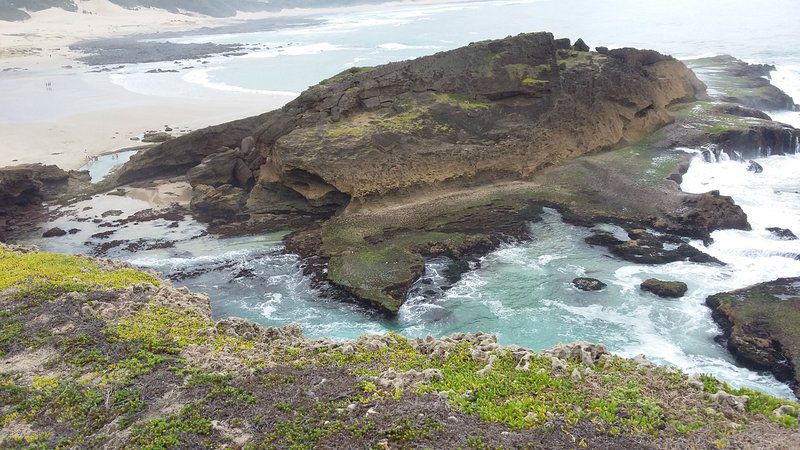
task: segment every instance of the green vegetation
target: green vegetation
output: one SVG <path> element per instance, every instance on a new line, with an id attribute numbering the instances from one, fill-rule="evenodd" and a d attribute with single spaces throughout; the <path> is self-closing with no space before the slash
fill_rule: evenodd
<path id="1" fill-rule="evenodd" d="M 191 310 L 184 310 L 148 304 L 131 317 L 124 318 L 110 328 L 110 333 L 122 340 L 142 342 L 148 351 L 175 354 L 188 345 L 208 345 L 217 352 L 225 346 L 236 352 L 250 349 L 254 346 L 252 342 L 215 333 L 213 322 L 201 316 L 198 312 Z"/>
<path id="2" fill-rule="evenodd" d="M 482 101 L 459 94 L 449 93 L 439 93 L 435 95 L 436 103 L 456 106 L 464 110 L 482 110 L 491 108 L 491 104 L 487 102 Z"/>
<path id="3" fill-rule="evenodd" d="M 432 120 L 427 117 L 428 108 L 423 106 L 413 106 L 400 113 L 367 121 L 363 123 L 359 118 L 338 122 L 327 132 L 329 137 L 335 138 L 346 137 L 362 137 L 380 131 L 386 131 L 401 134 L 406 134 L 423 130 L 427 127 L 434 125 Z"/>
<path id="4" fill-rule="evenodd" d="M 131 437 L 131 442 L 144 449 L 164 449 L 180 446 L 189 435 L 202 436 L 209 436 L 212 430 L 211 421 L 201 416 L 198 408 L 194 405 L 189 405 L 182 408 L 179 413 L 163 418 L 156 418 L 143 423 L 137 424 L 132 428 Z"/>
<path id="5" fill-rule="evenodd" d="M 565 57 L 559 52 L 557 60 L 558 64 L 562 66 L 565 70 L 569 70 L 575 67 L 586 64 L 593 64 L 601 62 L 605 59 L 605 56 L 589 52 L 575 51 L 568 51 Z"/>
<path id="6" fill-rule="evenodd" d="M 360 448 L 409 447 L 451 445 L 479 449 L 497 448 L 496 436 L 479 429 L 466 433 L 458 425 L 467 416 L 499 424 L 511 433 L 560 432 L 569 440 L 572 428 L 590 424 L 613 435 L 632 435 L 644 440 L 673 436 L 710 436 L 722 443 L 735 439 L 737 430 L 759 420 L 772 426 L 797 427 L 797 409 L 781 416 L 773 413 L 778 407 L 797 404 L 747 389 L 734 389 L 709 376 L 701 377 L 703 390 L 691 390 L 687 376 L 674 369 L 642 367 L 631 361 L 606 355 L 589 368 L 576 360 L 564 360 L 555 369 L 550 357 L 530 352 L 521 368 L 519 351 L 497 346 L 489 335 L 463 336 L 441 341 L 415 341 L 395 334 L 362 338 L 342 344 L 277 339 L 278 330 L 264 332 L 277 340 L 255 341 L 223 334 L 208 316 L 190 306 L 162 306 L 145 297 L 125 305 L 116 318 L 103 320 L 81 306 L 93 306 L 80 296 L 62 295 L 48 300 L 58 302 L 61 315 L 51 319 L 73 327 L 53 327 L 47 338 L 27 336 L 34 322 L 50 320 L 45 311 L 52 313 L 52 304 L 7 294 L 1 299 L 7 310 L 0 314 L 0 339 L 13 355 L 20 355 L 20 346 L 49 346 L 49 353 L 59 356 L 23 373 L 0 373 L 0 428 L 13 431 L 0 443 L 1 447 L 54 448 L 125 446 L 150 449 L 227 447 L 311 449 L 349 443 Z M 361 262 L 380 265 L 398 249 L 420 250 L 435 242 L 458 246 L 474 237 L 454 233 L 408 234 L 394 236 Z M 749 397 L 741 417 L 725 417 L 710 395 L 720 390 Z M 400 376 L 411 369 L 435 375 L 412 384 L 392 385 L 377 377 L 391 368 Z M 441 420 L 442 414 L 453 415 L 455 420 Z"/>
<path id="7" fill-rule="evenodd" d="M 62 255 L 40 252 L 18 253 L 0 247 L 0 291 L 11 288 L 19 289 L 19 295 L 26 295 L 32 293 L 57 292 L 84 292 L 94 289 L 115 289 L 143 283 L 159 284 L 156 276 L 140 271 L 126 268 L 110 270 L 104 270 L 87 257 Z"/>
<path id="8" fill-rule="evenodd" d="M 345 70 L 331 77 L 324 80 L 319 83 L 321 85 L 327 85 L 342 81 L 347 78 L 357 75 L 371 72 L 376 68 L 374 67 L 364 66 L 366 67 L 352 67 Z"/>
<path id="9" fill-rule="evenodd" d="M 546 64 L 542 64 L 534 67 L 526 64 L 508 64 L 503 67 L 512 79 L 517 79 L 527 86 L 532 86 L 540 84 L 548 84 L 549 80 L 539 78 L 546 75 L 550 70 L 550 66 Z"/>

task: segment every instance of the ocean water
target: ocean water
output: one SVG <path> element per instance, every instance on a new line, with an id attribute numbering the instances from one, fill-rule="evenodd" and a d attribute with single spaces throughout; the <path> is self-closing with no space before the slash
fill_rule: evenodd
<path id="1" fill-rule="evenodd" d="M 410 336 L 480 330 L 497 334 L 501 342 L 543 349 L 559 342 L 586 340 L 606 343 L 611 350 L 631 357 L 641 352 L 657 362 L 673 364 L 690 372 L 712 373 L 738 386 L 751 386 L 791 398 L 789 389 L 770 375 L 738 367 L 727 352 L 712 340 L 720 332 L 703 301 L 711 294 L 781 277 L 800 275 L 800 241 L 778 241 L 764 228 L 774 226 L 800 231 L 800 155 L 759 159 L 765 172 L 753 175 L 737 162 L 706 163 L 696 157 L 680 187 L 690 193 L 717 189 L 733 198 L 747 212 L 753 231 L 715 231 L 713 244 L 691 243 L 728 264 L 724 267 L 682 262 L 658 266 L 629 264 L 583 242 L 592 230 L 563 223 L 557 212 L 548 210 L 541 222 L 531 224 L 532 242 L 502 247 L 482 258 L 480 267 L 467 273 L 460 282 L 448 287 L 440 273 L 447 261 L 433 258 L 397 317 L 390 319 L 362 307 L 321 298 L 303 275 L 296 256 L 283 254 L 280 234 L 224 239 L 201 235 L 202 226 L 191 220 L 172 230 L 164 220 L 130 226 L 119 233 L 129 240 L 163 235 L 176 241 L 175 247 L 131 253 L 117 248 L 108 255 L 170 275 L 193 272 L 176 283 L 211 294 L 215 317 L 240 316 L 271 327 L 298 322 L 309 337 L 351 338 L 366 332 L 396 331 Z M 246 56 L 207 58 L 208 63 L 182 62 L 188 69 L 156 76 L 165 82 L 156 84 L 146 70 L 173 65 L 166 63 L 129 66 L 109 74 L 113 82 L 136 93 L 201 98 L 243 94 L 289 100 L 308 86 L 352 66 L 371 65 L 405 59 L 461 46 L 469 42 L 546 29 L 559 37 L 584 38 L 590 45 L 648 47 L 683 58 L 729 53 L 752 62 L 776 64 L 771 80 L 798 100 L 800 96 L 800 35 L 796 31 L 796 18 L 800 16 L 800 2 L 789 0 L 758 2 L 739 0 L 718 1 L 548 0 L 518 0 L 350 8 L 346 12 L 313 14 L 323 23 L 309 27 L 237 34 L 172 37 L 175 42 L 246 43 L 258 49 Z M 665 300 L 640 291 L 638 284 L 651 277 L 686 281 L 689 293 L 679 300 Z M 40 239 L 29 235 L 28 240 L 54 251 L 87 252 L 93 224 L 80 222 L 81 233 L 71 238 Z M 569 282 L 578 275 L 602 279 L 609 287 L 591 294 L 574 289 Z M 800 112 L 769 112 L 777 119 L 800 127 Z M 100 176 L 114 161 L 100 160 L 92 176 Z M 78 223 L 68 216 L 53 223 L 66 229 Z M 600 225 L 602 229 L 623 234 L 613 225 Z"/>
<path id="2" fill-rule="evenodd" d="M 128 67 L 113 75 L 115 82 L 137 92 L 166 91 L 174 94 L 181 83 L 192 85 L 198 90 L 244 91 L 265 95 L 285 95 L 287 102 L 296 93 L 349 67 L 372 65 L 407 59 L 465 45 L 470 42 L 534 31 L 551 31 L 558 37 L 582 38 L 591 46 L 652 48 L 682 58 L 728 53 L 749 61 L 769 62 L 797 72 L 800 67 L 800 36 L 796 31 L 796 19 L 800 14 L 800 3 L 793 0 L 774 0 L 755 3 L 749 0 L 655 0 L 651 1 L 629 0 L 499 0 L 493 1 L 451 2 L 424 5 L 402 4 L 375 5 L 313 14 L 308 17 L 322 21 L 316 25 L 258 32 L 194 35 L 165 39 L 174 42 L 243 43 L 258 49 L 244 56 L 207 58 L 207 64 L 185 63 L 196 67 L 184 73 L 158 75 L 169 82 L 168 87 L 155 85 L 141 72 L 159 66 Z M 174 67 L 171 62 L 161 66 Z"/>

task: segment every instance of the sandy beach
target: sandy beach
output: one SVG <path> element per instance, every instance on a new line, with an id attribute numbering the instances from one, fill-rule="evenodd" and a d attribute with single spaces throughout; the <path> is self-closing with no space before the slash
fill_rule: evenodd
<path id="1" fill-rule="evenodd" d="M 0 153 L 0 166 L 40 162 L 58 165 L 66 169 L 79 169 L 91 156 L 142 144 L 132 139 L 149 130 L 162 131 L 169 124 L 174 134 L 248 116 L 279 107 L 291 98 L 284 95 L 256 95 L 232 92 L 206 92 L 201 95 L 187 97 L 180 94 L 165 96 L 143 95 L 114 84 L 107 73 L 91 73 L 90 68 L 76 60 L 80 55 L 68 48 L 70 44 L 87 39 L 114 37 L 134 34 L 189 30 L 201 27 L 210 27 L 279 15 L 274 13 L 250 13 L 231 18 L 212 18 L 170 13 L 162 10 L 142 8 L 136 11 L 124 9 L 105 0 L 86 0 L 79 3 L 79 8 L 86 13 L 73 13 L 55 8 L 31 13 L 32 19 L 20 22 L 0 22 L 0 106 L 0 135 L 4 139 Z M 165 76 L 154 73 L 151 81 L 160 82 Z"/>
<path id="2" fill-rule="evenodd" d="M 114 71 L 122 67 L 109 66 L 102 72 L 77 60 L 81 54 L 68 48 L 71 44 L 90 39 L 117 38 L 132 35 L 187 31 L 206 27 L 239 26 L 245 23 L 271 26 L 268 22 L 324 13 L 322 9 L 297 9 L 278 12 L 242 13 L 230 18 L 219 18 L 173 13 L 158 9 L 140 8 L 134 11 L 122 8 L 106 0 L 85 0 L 78 2 L 79 12 L 69 12 L 56 8 L 30 13 L 31 19 L 19 22 L 0 21 L 0 133 L 4 141 L 0 151 L 0 166 L 40 162 L 54 164 L 66 169 L 79 169 L 93 156 L 142 144 L 135 139 L 147 131 L 164 131 L 166 125 L 173 129 L 173 135 L 275 109 L 293 98 L 293 93 L 243 92 L 215 89 L 187 82 L 186 76 L 197 63 L 190 59 L 173 66 L 171 61 L 155 65 L 177 73 L 143 74 L 150 66 L 135 64 L 126 66 L 143 75 L 138 86 L 114 84 Z M 372 4 L 338 9 L 355 12 L 384 7 Z M 420 0 L 414 4 L 432 4 L 447 3 L 452 0 Z"/>

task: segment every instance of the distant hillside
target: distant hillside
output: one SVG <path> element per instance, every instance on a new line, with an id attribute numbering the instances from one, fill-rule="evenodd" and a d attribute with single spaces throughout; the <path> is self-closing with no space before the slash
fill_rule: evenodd
<path id="1" fill-rule="evenodd" d="M 30 16 L 24 9 L 28 11 L 38 11 L 54 7 L 59 7 L 68 11 L 78 11 L 78 7 L 73 0 L 0 0 L 0 20 L 11 21 L 27 20 Z"/>
<path id="2" fill-rule="evenodd" d="M 258 11 L 279 10 L 287 8 L 302 8 L 339 6 L 368 3 L 381 3 L 387 0 L 108 0 L 113 3 L 128 9 L 135 9 L 141 7 L 150 7 L 162 9 L 172 12 L 180 12 L 193 13 L 216 17 L 227 17 L 235 15 L 239 11 L 251 12 Z M 53 7 L 58 7 L 68 11 L 79 12 L 82 0 L 0 0 L 0 20 L 9 21 L 19 21 L 31 18 L 28 12 L 34 12 Z"/>

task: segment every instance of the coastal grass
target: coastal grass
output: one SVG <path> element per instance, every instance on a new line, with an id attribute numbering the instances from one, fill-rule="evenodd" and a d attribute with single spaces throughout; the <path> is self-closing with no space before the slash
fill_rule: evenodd
<path id="1" fill-rule="evenodd" d="M 117 289 L 143 283 L 159 284 L 158 278 L 154 275 L 130 268 L 122 268 L 107 270 L 100 267 L 97 263 L 86 257 L 39 252 L 20 253 L 0 247 L 0 291 L 12 288 L 18 289 L 21 296 L 33 291 L 76 292 L 85 292 L 91 289 Z"/>
<path id="2" fill-rule="evenodd" d="M 577 361 L 567 361 L 566 367 L 558 373 L 551 368 L 551 358 L 536 354 L 531 355 L 528 370 L 519 370 L 517 360 L 507 351 L 492 352 L 495 358 L 488 373 L 482 372 L 488 362 L 474 358 L 475 344 L 460 342 L 442 359 L 423 354 L 412 346 L 408 338 L 393 334 L 389 345 L 376 349 L 357 348 L 352 353 L 340 350 L 324 351 L 308 357 L 312 364 L 332 364 L 345 367 L 365 377 L 376 376 L 388 368 L 397 371 L 436 369 L 441 370 L 442 378 L 413 388 L 419 395 L 433 394 L 445 396 L 451 404 L 465 413 L 476 415 L 485 421 L 501 423 L 514 430 L 554 426 L 558 423 L 576 424 L 584 420 L 605 426 L 612 434 L 657 436 L 665 431 L 685 435 L 701 429 L 725 435 L 731 430 L 725 428 L 726 419 L 714 406 L 713 401 L 698 393 L 696 399 L 678 392 L 690 390 L 687 376 L 676 369 L 665 367 L 652 368 L 640 366 L 633 361 L 613 356 L 600 361 L 590 371 Z M 745 416 L 760 416 L 789 428 L 797 428 L 797 419 L 794 415 L 777 416 L 772 412 L 781 405 L 799 406 L 795 403 L 748 389 L 735 389 L 707 375 L 703 379 L 707 394 L 721 389 L 734 395 L 749 395 Z M 364 401 L 371 401 L 376 398 L 392 398 L 401 395 L 393 388 L 382 388 L 373 383 L 364 383 L 361 388 L 370 395 Z M 294 361 L 304 352 L 296 353 L 291 357 Z"/>
<path id="3" fill-rule="evenodd" d="M 349 68 L 331 77 L 324 80 L 319 83 L 321 85 L 328 85 L 343 81 L 350 77 L 357 75 L 368 73 L 374 70 L 376 67 L 366 66 L 357 67 L 359 66 Z"/>
<path id="4" fill-rule="evenodd" d="M 577 360 L 563 360 L 563 368 L 554 368 L 550 357 L 530 352 L 527 366 L 521 370 L 515 349 L 494 345 L 495 339 L 484 333 L 449 340 L 446 353 L 424 349 L 435 340 L 410 339 L 396 334 L 364 337 L 343 343 L 300 340 L 287 341 L 250 339 L 224 333 L 205 313 L 190 306 L 156 304 L 144 296 L 105 320 L 86 310 L 86 298 L 62 294 L 45 302 L 30 302 L 36 291 L 21 299 L 6 292 L 3 296 L 2 338 L 17 344 L 24 338 L 25 347 L 14 346 L 12 356 L 34 351 L 35 345 L 48 346 L 50 354 L 61 355 L 25 372 L 0 372 L 0 428 L 18 431 L 6 435 L 0 446 L 32 448 L 95 447 L 117 445 L 154 449 L 185 447 L 299 448 L 334 447 L 346 441 L 363 448 L 450 446 L 469 448 L 494 448 L 500 433 L 464 432 L 478 421 L 495 424 L 510 433 L 562 433 L 566 437 L 590 424 L 608 435 L 652 440 L 667 436 L 713 436 L 722 443 L 753 421 L 766 421 L 785 428 L 797 428 L 797 411 L 779 417 L 772 412 L 781 406 L 797 404 L 752 390 L 733 388 L 710 376 L 701 377 L 702 390 L 690 390 L 688 376 L 673 368 L 645 366 L 614 356 L 603 357 L 590 368 Z M 380 378 L 389 368 L 399 374 L 411 370 L 436 369 L 441 376 L 408 387 L 385 387 Z M 709 395 L 720 390 L 750 397 L 741 416 L 725 417 Z M 37 325 L 53 330 L 48 340 L 32 339 Z M 419 237 L 399 235 L 394 243 L 420 244 Z M 581 445 L 592 445 L 591 436 L 580 435 Z M 114 291 L 106 292 L 103 302 L 113 302 Z M 425 239 L 441 240 L 444 236 L 432 234 Z"/>

